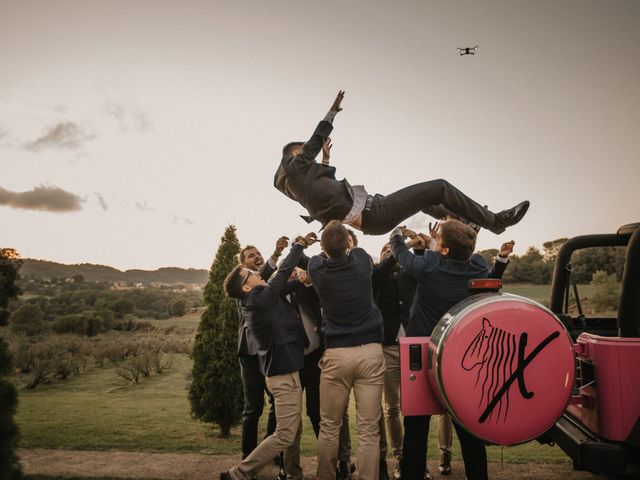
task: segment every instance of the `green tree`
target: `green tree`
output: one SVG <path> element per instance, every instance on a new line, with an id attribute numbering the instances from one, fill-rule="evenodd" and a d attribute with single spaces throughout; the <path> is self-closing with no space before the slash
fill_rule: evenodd
<path id="1" fill-rule="evenodd" d="M 568 238 L 564 237 L 555 240 L 549 241 L 543 243 L 544 254 L 543 254 L 545 261 L 551 262 L 555 262 L 559 251 L 562 246 L 567 242 Z"/>
<path id="2" fill-rule="evenodd" d="M 18 271 L 21 265 L 21 261 L 18 254 L 15 249 L 7 248 L 0 248 L 0 325 L 6 325 L 9 317 L 8 305 L 10 300 L 17 297 L 22 292 L 17 283 L 20 278 Z"/>
<path id="3" fill-rule="evenodd" d="M 620 291 L 620 285 L 617 281 L 615 273 L 608 274 L 604 271 L 598 271 L 593 274 L 591 284 L 593 293 L 591 300 L 594 307 L 601 312 L 609 310 L 617 310 L 619 301 Z"/>
<path id="4" fill-rule="evenodd" d="M 10 318 L 10 324 L 11 330 L 15 333 L 31 336 L 41 333 L 44 328 L 43 322 L 44 314 L 40 307 L 40 305 L 36 303 L 26 303 L 17 308 L 12 314 Z"/>
<path id="5" fill-rule="evenodd" d="M 226 297 L 223 291 L 223 283 L 226 276 L 238 263 L 237 256 L 240 250 L 235 227 L 231 225 L 225 231 L 210 270 L 208 283 L 204 291 L 204 298 L 206 309 L 202 315 L 193 349 L 194 362 L 189 397 L 193 416 L 203 421 L 216 424 L 220 427 L 222 437 L 229 436 L 231 428 L 240 422 L 243 405 L 243 396 L 237 354 L 237 334 L 239 322 L 236 300 Z"/>
<path id="6" fill-rule="evenodd" d="M 171 317 L 180 317 L 186 314 L 187 308 L 187 302 L 185 298 L 179 297 L 169 302 L 167 307 L 168 313 Z"/>

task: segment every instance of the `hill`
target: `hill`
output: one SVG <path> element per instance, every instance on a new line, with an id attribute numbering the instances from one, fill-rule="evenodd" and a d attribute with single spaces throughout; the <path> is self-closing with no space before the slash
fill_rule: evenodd
<path id="1" fill-rule="evenodd" d="M 85 263 L 81 264 L 69 265 L 42 260 L 30 259 L 23 259 L 20 275 L 24 278 L 48 279 L 55 278 L 60 279 L 71 278 L 77 275 L 82 275 L 86 281 L 126 282 L 143 283 L 159 283 L 172 284 L 176 283 L 193 284 L 203 284 L 207 282 L 208 276 L 208 271 L 203 269 L 186 269 L 174 267 L 166 267 L 151 271 L 136 269 L 122 271 L 109 266 Z"/>

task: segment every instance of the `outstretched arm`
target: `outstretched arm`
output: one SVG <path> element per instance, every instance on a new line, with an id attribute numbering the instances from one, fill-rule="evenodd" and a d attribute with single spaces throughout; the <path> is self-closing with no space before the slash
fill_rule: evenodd
<path id="1" fill-rule="evenodd" d="M 500 249 L 493 266 L 489 274 L 489 278 L 501 279 L 506 269 L 509 262 L 508 257 L 513 251 L 513 248 L 515 243 L 512 239 L 512 241 L 503 243 Z"/>
<path id="2" fill-rule="evenodd" d="M 338 93 L 325 118 L 320 123 L 314 132 L 313 136 L 303 145 L 300 156 L 307 161 L 314 161 L 321 150 L 333 127 L 332 123 L 336 114 L 342 110 L 341 103 L 344 97 L 345 92 L 341 90 Z"/>
<path id="3" fill-rule="evenodd" d="M 390 243 L 393 255 L 397 261 L 407 273 L 417 280 L 421 278 L 428 262 L 425 256 L 421 256 L 411 253 L 404 241 L 402 227 L 398 227 L 391 232 Z"/>

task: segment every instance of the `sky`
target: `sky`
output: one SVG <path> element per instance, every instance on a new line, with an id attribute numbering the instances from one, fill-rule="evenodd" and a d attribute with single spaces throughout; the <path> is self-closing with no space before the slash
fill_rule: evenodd
<path id="1" fill-rule="evenodd" d="M 241 244 L 253 243 L 267 255 L 280 235 L 292 236 L 321 228 L 318 223 L 309 226 L 298 217 L 306 211 L 273 187 L 273 176 L 280 160 L 282 146 L 292 140 L 307 140 L 341 88 L 347 93 L 334 124 L 332 158 L 338 177 L 365 186 L 370 194 L 387 194 L 414 183 L 442 177 L 496 212 L 528 198 L 532 206 L 522 222 L 498 236 L 482 229 L 476 246 L 481 249 L 496 247 L 506 240 L 516 240 L 516 254 L 549 240 L 582 234 L 614 232 L 622 224 L 640 221 L 637 187 L 640 176 L 640 152 L 637 129 L 640 124 L 640 2 L 634 0 L 472 1 L 274 0 L 184 1 L 0 0 L 0 247 L 15 247 L 22 256 L 66 263 L 99 263 L 122 269 L 164 267 L 209 268 L 225 227 L 235 224 Z M 361 244 L 376 258 L 387 236 L 360 236 Z M 424 231 L 430 218 L 421 213 L 406 223 Z M 455 48 L 479 45 L 476 56 L 460 56 Z"/>

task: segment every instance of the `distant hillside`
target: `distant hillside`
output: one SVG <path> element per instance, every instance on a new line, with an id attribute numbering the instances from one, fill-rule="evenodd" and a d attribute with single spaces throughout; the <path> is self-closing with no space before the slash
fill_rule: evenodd
<path id="1" fill-rule="evenodd" d="M 152 271 L 134 269 L 134 270 L 121 271 L 112 267 L 85 263 L 86 264 L 67 265 L 48 261 L 31 259 L 24 259 L 20 272 L 21 277 L 48 278 L 56 278 L 60 279 L 71 278 L 76 275 L 82 275 L 86 281 L 94 281 L 150 283 L 154 282 L 163 283 L 205 284 L 208 279 L 208 271 L 204 270 L 167 267 Z"/>

